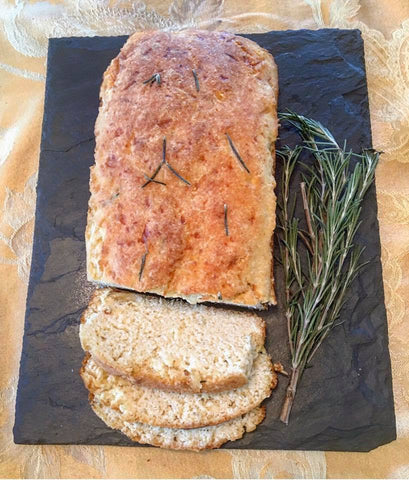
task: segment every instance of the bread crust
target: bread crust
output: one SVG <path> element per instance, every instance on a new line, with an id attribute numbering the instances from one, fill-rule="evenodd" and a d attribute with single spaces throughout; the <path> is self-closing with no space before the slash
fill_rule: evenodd
<path id="1" fill-rule="evenodd" d="M 277 117 L 276 110 L 278 85 L 276 64 L 270 54 L 250 40 L 227 33 L 188 30 L 174 33 L 158 31 L 138 32 L 130 38 L 105 73 L 101 89 L 101 104 L 95 128 L 96 143 L 95 166 L 91 168 L 90 197 L 86 235 L 88 280 L 98 283 L 171 297 L 181 297 L 192 303 L 211 301 L 260 308 L 275 301 L 272 277 L 272 258 L 271 241 L 275 225 L 274 143 L 277 135 Z M 151 182 L 142 188 L 147 176 L 152 176 L 162 161 L 164 137 L 166 140 L 166 161 L 155 178 L 166 185 Z M 161 73 L 161 83 L 144 84 L 154 73 Z M 199 78 L 199 92 L 194 81 L 193 69 Z M 244 164 L 240 162 L 229 142 L 229 137 Z"/>
<path id="2" fill-rule="evenodd" d="M 265 418 L 265 407 L 257 407 L 241 417 L 233 419 L 228 422 L 213 426 L 190 430 L 174 429 L 169 429 L 158 427 L 154 427 L 140 423 L 131 423 L 121 420 L 120 413 L 111 410 L 93 399 L 91 399 L 91 406 L 96 414 L 110 427 L 119 430 L 133 441 L 143 444 L 147 444 L 162 448 L 177 450 L 187 450 L 198 451 L 218 448 L 228 441 L 233 441 L 242 438 L 245 433 L 253 431 Z"/>

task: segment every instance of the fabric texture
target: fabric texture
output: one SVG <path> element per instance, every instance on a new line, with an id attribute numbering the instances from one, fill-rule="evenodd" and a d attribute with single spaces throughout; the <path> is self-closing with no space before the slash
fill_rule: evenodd
<path id="1" fill-rule="evenodd" d="M 407 478 L 409 473 L 409 351 L 405 319 L 409 306 L 409 280 L 405 273 L 409 267 L 409 95 L 409 3 L 405 0 L 256 0 L 252 2 L 241 0 L 156 0 L 145 3 L 122 0 L 62 0 L 56 1 L 0 0 L 0 294 L 2 335 L 0 343 L 0 477 L 61 478 L 285 478 Z M 55 37 L 130 34 L 137 30 L 156 28 L 177 29 L 189 26 L 243 33 L 305 28 L 360 28 L 364 38 L 374 147 L 384 152 L 376 176 L 384 281 L 388 319 L 398 437 L 397 441 L 366 454 L 352 453 L 222 450 L 199 454 L 155 449 L 87 446 L 34 446 L 14 445 L 12 435 L 15 398 L 24 322 L 25 301 L 31 253 L 35 205 L 35 190 L 40 144 L 47 47 L 47 37 Z"/>

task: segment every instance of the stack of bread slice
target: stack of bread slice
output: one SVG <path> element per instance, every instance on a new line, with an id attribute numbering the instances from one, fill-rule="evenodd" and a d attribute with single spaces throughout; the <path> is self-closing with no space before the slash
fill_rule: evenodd
<path id="1" fill-rule="evenodd" d="M 166 448 L 199 450 L 207 448 L 216 448 L 227 441 L 241 438 L 245 432 L 254 430 L 264 417 L 264 408 L 259 405 L 271 392 L 277 382 L 271 360 L 264 348 L 265 322 L 253 313 L 246 313 L 205 306 L 192 306 L 180 301 L 168 301 L 160 298 L 107 288 L 96 290 L 88 308 L 83 315 L 80 330 L 80 339 L 86 354 L 80 374 L 90 394 L 90 403 L 95 413 L 110 427 L 120 430 L 133 440 Z"/>

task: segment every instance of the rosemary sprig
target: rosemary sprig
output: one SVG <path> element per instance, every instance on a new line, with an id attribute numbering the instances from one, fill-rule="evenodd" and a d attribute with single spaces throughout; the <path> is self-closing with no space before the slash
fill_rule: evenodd
<path id="1" fill-rule="evenodd" d="M 226 136 L 227 138 L 232 151 L 240 163 L 247 172 L 248 173 L 250 173 L 250 171 L 245 163 L 241 157 L 234 144 L 230 136 L 226 132 Z"/>
<path id="2" fill-rule="evenodd" d="M 200 88 L 199 81 L 197 73 L 195 69 L 192 69 L 192 73 L 194 78 L 196 90 L 198 93 L 200 90 Z"/>
<path id="3" fill-rule="evenodd" d="M 141 262 L 139 274 L 139 282 L 141 281 L 144 269 L 145 268 L 146 258 L 148 254 L 148 251 L 146 251 L 143 255 L 141 259 Z"/>
<path id="4" fill-rule="evenodd" d="M 287 425 L 299 382 L 305 369 L 328 334 L 337 324 L 347 291 L 363 265 L 359 261 L 364 248 L 354 245 L 354 238 L 360 224 L 361 204 L 366 192 L 373 181 L 379 153 L 373 150 L 364 150 L 361 155 L 354 154 L 339 146 L 331 133 L 318 122 L 291 112 L 279 115 L 281 119 L 294 125 L 303 139 L 303 146 L 292 149 L 286 148 L 278 153 L 283 160 L 283 171 L 281 183 L 282 201 L 279 214 L 280 231 L 279 238 L 285 285 L 285 312 L 291 355 L 291 374 L 280 418 Z M 304 165 L 300 190 L 305 219 L 306 230 L 301 229 L 299 219 L 295 217 L 296 195 L 291 194 L 289 186 L 302 149 L 313 155 L 313 166 Z M 357 161 L 353 166 L 351 159 L 356 157 Z"/>
<path id="5" fill-rule="evenodd" d="M 226 236 L 229 236 L 228 217 L 228 208 L 227 204 L 224 204 L 224 220 L 225 232 Z"/>
<path id="6" fill-rule="evenodd" d="M 156 82 L 160 87 L 161 83 L 161 77 L 160 73 L 156 73 L 151 76 L 151 77 L 144 81 L 143 80 L 143 84 L 149 84 L 151 87 L 152 85 L 152 84 Z"/>

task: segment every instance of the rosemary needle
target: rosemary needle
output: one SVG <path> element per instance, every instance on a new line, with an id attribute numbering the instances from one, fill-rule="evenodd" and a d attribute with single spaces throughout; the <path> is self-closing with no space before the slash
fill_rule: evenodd
<path id="1" fill-rule="evenodd" d="M 148 181 L 144 184 L 143 184 L 141 188 L 143 188 L 149 184 L 150 183 L 154 183 L 166 186 L 166 183 L 156 180 L 154 178 L 147 176 L 149 175 L 144 174 L 144 176 L 147 180 Z"/>
<path id="2" fill-rule="evenodd" d="M 194 79 L 197 92 L 201 91 L 200 90 L 199 80 L 197 74 L 196 70 L 194 69 L 192 69 L 192 72 Z"/>
<path id="3" fill-rule="evenodd" d="M 162 153 L 162 163 L 166 163 L 166 154 L 167 142 L 166 137 L 163 138 Z"/>
<path id="4" fill-rule="evenodd" d="M 143 80 L 143 84 L 149 84 L 151 85 L 156 82 L 160 87 L 161 83 L 161 77 L 159 73 L 156 73 L 151 76 L 151 77 L 144 81 Z"/>
<path id="5" fill-rule="evenodd" d="M 224 223 L 226 236 L 229 236 L 228 219 L 228 208 L 227 204 L 224 204 Z"/>
<path id="6" fill-rule="evenodd" d="M 191 183 L 180 175 L 168 162 L 166 159 L 166 138 L 165 136 L 163 140 L 162 159 L 162 163 L 165 164 L 168 169 L 178 178 L 189 186 L 191 186 Z"/>
<path id="7" fill-rule="evenodd" d="M 250 173 L 250 171 L 241 157 L 234 144 L 230 136 L 226 133 L 226 136 L 228 140 L 230 146 L 234 154 L 240 163 L 247 172 L 248 173 Z"/>
<path id="8" fill-rule="evenodd" d="M 191 183 L 187 180 L 182 177 L 167 161 L 166 164 L 166 165 L 171 172 L 182 181 L 188 185 L 189 186 L 191 186 Z"/>
<path id="9" fill-rule="evenodd" d="M 145 188 L 148 184 L 152 182 L 157 183 L 163 183 L 154 180 L 155 178 L 158 174 L 162 167 L 163 163 L 164 162 L 161 162 L 151 177 L 148 176 L 144 174 L 147 179 L 147 180 L 141 187 L 141 188 Z"/>
<path id="10" fill-rule="evenodd" d="M 139 281 L 141 281 L 141 280 L 145 266 L 146 260 L 147 254 L 148 256 L 148 252 L 145 252 L 142 257 L 141 262 L 141 263 L 139 274 Z"/>

